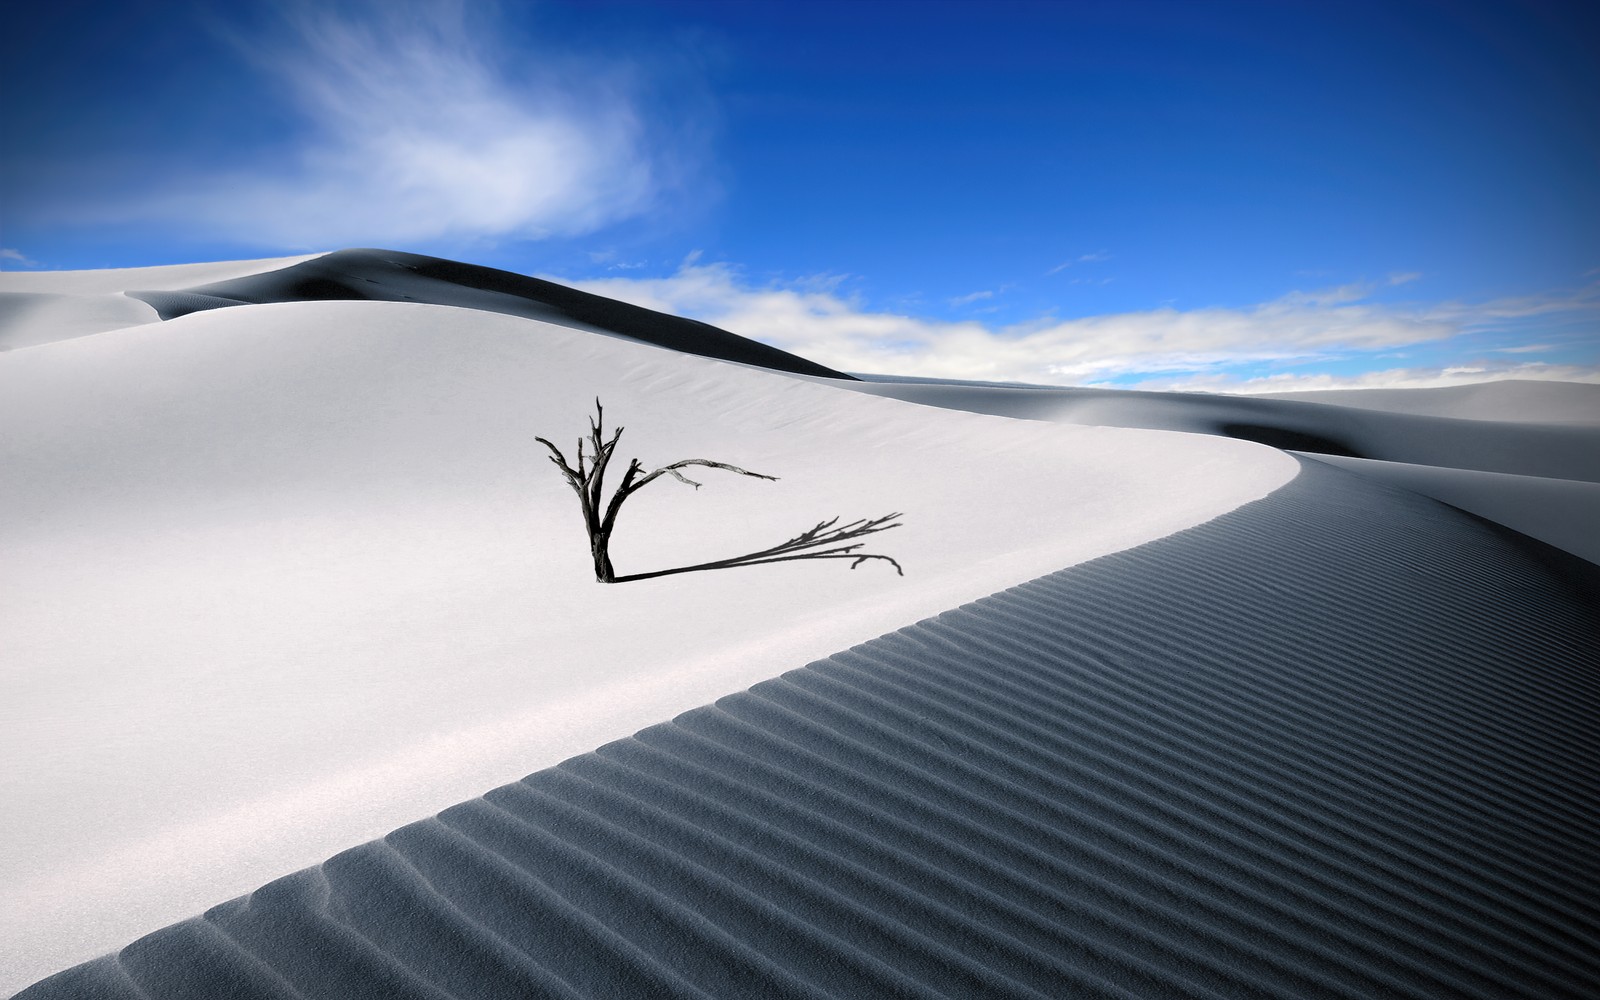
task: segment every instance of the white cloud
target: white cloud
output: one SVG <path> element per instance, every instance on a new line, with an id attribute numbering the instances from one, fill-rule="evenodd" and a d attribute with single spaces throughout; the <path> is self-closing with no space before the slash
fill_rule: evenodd
<path id="1" fill-rule="evenodd" d="M 19 250 L 12 248 L 0 248 L 0 261 L 12 262 L 25 268 L 40 268 L 40 263 L 28 257 Z"/>
<path id="2" fill-rule="evenodd" d="M 249 243 L 318 247 L 358 244 L 398 245 L 436 238 L 539 237 L 583 233 L 647 211 L 678 168 L 672 146 L 647 127 L 626 68 L 546 52 L 503 52 L 492 6 L 453 0 L 396 0 L 334 7 L 303 5 L 291 8 L 282 38 L 248 41 L 251 57 L 290 99 L 305 136 L 300 144 L 225 173 L 185 179 L 129 210 L 130 221 L 176 222 Z"/>
<path id="3" fill-rule="evenodd" d="M 1547 352 L 1556 348 L 1553 344 L 1527 344 L 1502 347 L 1492 349 L 1493 353 L 1514 354 Z"/>
<path id="4" fill-rule="evenodd" d="M 671 277 L 648 279 L 617 278 L 573 283 L 594 292 L 671 313 L 691 316 L 841 370 L 917 376 L 1079 385 L 1140 376 L 1171 376 L 1166 384 L 1191 383 L 1247 365 L 1327 362 L 1445 340 L 1510 317 L 1600 312 L 1595 290 L 1484 303 L 1404 306 L 1364 302 L 1374 287 L 1351 285 L 1320 292 L 1294 292 L 1265 303 L 1240 308 L 1158 309 L 1064 320 L 1045 319 L 1006 326 L 989 326 L 973 320 L 941 321 L 867 309 L 821 282 L 758 286 L 747 283 L 736 268 L 690 259 Z"/>
<path id="5" fill-rule="evenodd" d="M 1152 380 L 1129 388 L 1171 391 L 1198 391 L 1237 394 L 1252 394 L 1349 389 L 1396 388 L 1434 388 L 1511 379 L 1524 379 L 1600 383 L 1600 366 L 1559 365 L 1530 363 L 1498 366 L 1456 366 L 1440 368 L 1396 368 L 1345 376 L 1326 374 L 1303 375 L 1285 374 L 1243 379 L 1222 375 L 1176 380 Z"/>

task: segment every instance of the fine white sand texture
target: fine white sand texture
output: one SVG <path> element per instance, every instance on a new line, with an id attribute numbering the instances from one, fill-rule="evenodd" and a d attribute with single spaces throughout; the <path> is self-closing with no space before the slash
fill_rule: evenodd
<path id="1" fill-rule="evenodd" d="M 1294 475 L 1294 461 L 1256 444 L 1158 432 L 1058 426 L 931 409 L 511 316 L 432 305 L 385 302 L 314 302 L 234 307 L 0 355 L 0 422 L 8 484 L 0 500 L 0 629 L 7 646 L 0 698 L 5 844 L 0 853 L 0 927 L 7 985 L 18 986 L 458 801 L 808 661 L 1040 574 L 1177 531 L 1264 495 Z M 782 477 L 774 484 L 703 470 L 700 491 L 664 479 L 628 503 L 613 546 L 620 572 L 663 568 L 763 548 L 827 518 L 905 512 L 905 526 L 870 539 L 907 568 L 820 562 L 703 573 L 608 587 L 594 583 L 576 501 L 533 439 L 538 433 L 574 444 L 599 396 L 624 432 L 619 453 L 656 464 L 702 456 Z"/>
<path id="2" fill-rule="evenodd" d="M 1367 400 L 1368 404 L 853 380 L 719 330 L 485 268 L 365 249 L 127 284 L 164 321 L 94 333 L 79 302 L 77 339 L 50 338 L 41 310 L 10 314 L 34 345 L 0 354 L 0 636 L 0 802 L 0 991 L 40 998 L 632 996 L 1589 997 L 1600 993 L 1597 764 L 1600 723 L 1600 571 L 1586 546 L 1600 454 L 1583 387 Z M 647 571 L 763 548 L 827 518 L 905 512 L 904 525 L 867 541 L 907 567 L 807 562 L 596 585 L 576 503 L 533 435 L 574 446 L 601 396 L 623 460 L 715 459 L 781 477 L 777 483 L 694 469 L 700 490 L 663 479 L 627 504 L 612 548 L 620 573 Z M 124 279 L 31 275 L 22 295 L 113 295 Z M 1520 400 L 1531 420 L 1486 419 Z"/>

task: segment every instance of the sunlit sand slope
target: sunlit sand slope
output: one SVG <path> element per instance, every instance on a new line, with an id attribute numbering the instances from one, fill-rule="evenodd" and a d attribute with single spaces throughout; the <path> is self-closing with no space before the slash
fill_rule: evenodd
<path id="1" fill-rule="evenodd" d="M 315 258 L 311 255 L 260 260 L 95 270 L 40 272 L 0 272 L 0 351 L 30 347 L 158 321 L 162 318 L 151 304 L 127 294 L 129 288 L 162 291 L 285 268 Z"/>
<path id="2" fill-rule="evenodd" d="M 1593 571 L 1434 501 L 1310 462 L 1288 487 L 1193 529 L 1035 580 L 829 657 L 455 807 L 39 984 L 23 997 L 939 996 L 1577 998 L 1600 994 L 1600 816 L 1591 793 L 1600 779 L 1600 660 Z"/>

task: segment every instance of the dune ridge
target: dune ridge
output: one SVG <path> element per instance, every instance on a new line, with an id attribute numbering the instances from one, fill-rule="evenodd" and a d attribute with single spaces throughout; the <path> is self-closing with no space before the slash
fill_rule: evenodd
<path id="1" fill-rule="evenodd" d="M 1171 430 L 1248 440 L 1300 454 L 1446 502 L 1600 565 L 1600 428 L 1600 384 L 1518 382 L 1423 390 L 1372 390 L 1291 394 L 1275 397 L 939 382 L 871 375 L 847 386 L 853 390 L 943 408 L 1073 424 Z"/>
<path id="2" fill-rule="evenodd" d="M 162 317 L 153 306 L 130 293 L 130 289 L 149 289 L 151 294 L 162 294 L 193 284 L 218 281 L 290 266 L 314 259 L 317 254 L 259 260 L 153 266 L 147 267 L 70 271 L 0 271 L 0 351 L 27 348 L 159 321 Z"/>
<path id="3" fill-rule="evenodd" d="M 1435 501 L 1306 460 L 1297 478 L 1274 493 L 1191 529 L 1029 582 L 828 657 L 442 812 L 35 985 L 22 998 L 413 996 L 1090 996 L 1578 998 L 1600 993 L 1600 874 L 1600 814 L 1589 792 L 1600 778 L 1600 624 L 1594 568 L 1512 535 Z"/>
<path id="4" fill-rule="evenodd" d="M 398 251 L 375 249 L 344 249 L 283 268 L 175 290 L 128 293 L 152 305 L 166 321 L 195 311 L 234 305 L 308 301 L 359 300 L 424 302 L 512 315 L 644 342 L 690 354 L 742 363 L 772 370 L 849 381 L 853 377 L 781 350 L 698 321 L 659 312 L 513 272 Z"/>
<path id="5" fill-rule="evenodd" d="M 1570 419 L 1515 422 L 1461 417 L 1460 396 L 1451 415 L 1382 409 L 1378 404 L 1359 406 L 1295 399 L 1088 388 L 962 385 L 888 379 L 848 383 L 850 389 L 935 406 L 1006 416 L 1072 423 L 1171 430 L 1226 436 L 1310 453 L 1600 483 L 1600 431 L 1582 416 L 1586 411 L 1575 399 L 1600 409 L 1600 386 L 1566 384 L 1573 392 L 1558 394 Z M 1412 402 L 1411 410 L 1423 410 L 1425 404 Z M 1434 409 L 1451 409 L 1446 401 Z"/>
<path id="6" fill-rule="evenodd" d="M 1423 389 L 1357 389 L 1306 391 L 1263 394 L 1264 398 L 1295 400 L 1411 414 L 1512 422 L 1600 424 L 1600 388 L 1593 384 L 1519 379 L 1503 379 L 1494 381 Z"/>

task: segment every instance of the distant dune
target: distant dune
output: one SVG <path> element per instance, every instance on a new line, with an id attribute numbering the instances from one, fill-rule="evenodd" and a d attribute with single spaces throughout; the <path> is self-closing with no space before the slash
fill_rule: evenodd
<path id="1" fill-rule="evenodd" d="M 198 310 L 247 303 L 342 300 L 412 301 L 463 307 L 530 318 L 591 331 L 624 336 L 682 352 L 788 372 L 846 379 L 851 377 L 766 345 L 693 320 L 672 316 L 523 275 L 480 266 L 394 251 L 353 249 L 335 252 L 288 267 L 171 291 L 130 292 L 155 307 L 166 320 Z"/>
<path id="2" fill-rule="evenodd" d="M 135 268 L 57 272 L 25 271 L 0 272 L 0 351 L 43 344 L 158 321 L 159 315 L 151 305 L 126 293 L 131 289 L 171 290 L 198 283 L 223 280 L 302 263 L 314 259 L 314 255 L 252 261 L 188 264 Z"/>
<path id="3" fill-rule="evenodd" d="M 44 998 L 287 997 L 1591 997 L 1600 993 L 1597 764 L 1600 735 L 1600 387 L 1532 383 L 1295 399 L 1022 387 L 849 376 L 718 329 L 505 272 L 390 251 L 350 250 L 309 258 L 108 272 L 0 275 L 1 576 L 0 791 L 10 819 L 0 848 L 0 990 Z M 576 440 L 599 397 L 641 461 L 713 458 L 781 477 L 774 484 L 707 472 L 702 490 L 664 480 L 629 506 L 614 547 L 625 573 L 768 545 L 822 518 L 905 511 L 905 526 L 878 537 L 908 575 L 812 563 L 699 573 L 608 587 L 594 583 L 576 503 L 532 437 Z"/>
<path id="4" fill-rule="evenodd" d="M 1469 385 L 1424 389 L 1370 389 L 1266 394 L 1269 398 L 1292 399 L 1400 413 L 1495 421 L 1600 425 L 1600 387 L 1595 384 L 1521 380 L 1502 380 Z"/>
<path id="5" fill-rule="evenodd" d="M 1600 419 L 1600 384 L 1516 382 L 1449 389 L 1304 393 L 1293 399 L 1092 389 L 988 386 L 873 378 L 850 385 L 853 390 L 930 405 L 1014 417 L 1072 423 L 1172 430 L 1253 441 L 1314 457 L 1435 498 L 1600 563 Z M 1520 419 L 1501 421 L 1488 415 L 1519 409 Z"/>

